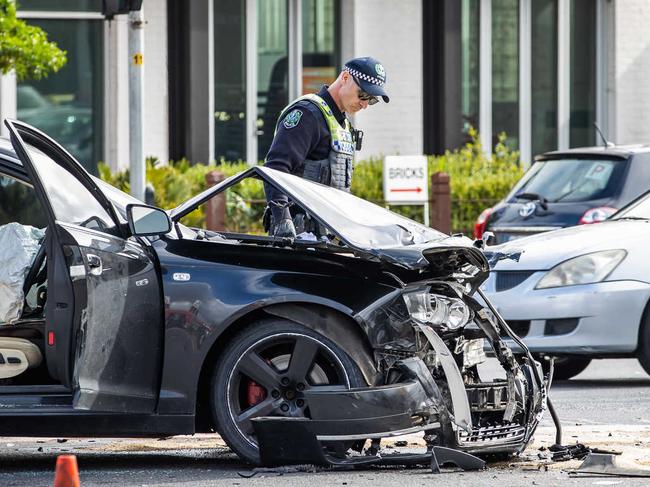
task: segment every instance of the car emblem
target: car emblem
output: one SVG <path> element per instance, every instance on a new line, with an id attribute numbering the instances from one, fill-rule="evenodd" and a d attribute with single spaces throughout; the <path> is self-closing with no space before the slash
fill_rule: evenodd
<path id="1" fill-rule="evenodd" d="M 175 281 L 189 281 L 190 279 L 190 274 L 188 273 L 175 273 L 172 275 L 172 279 Z"/>
<path id="2" fill-rule="evenodd" d="M 526 218 L 530 216 L 535 212 L 536 208 L 536 203 L 534 202 L 529 202 L 521 206 L 519 210 L 519 214 L 522 218 Z"/>

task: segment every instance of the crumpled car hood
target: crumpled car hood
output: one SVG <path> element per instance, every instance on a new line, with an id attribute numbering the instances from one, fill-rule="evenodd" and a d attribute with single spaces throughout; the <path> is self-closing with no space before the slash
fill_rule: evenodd
<path id="1" fill-rule="evenodd" d="M 477 277 L 481 281 L 487 276 L 488 266 L 483 253 L 472 245 L 473 241 L 465 237 L 452 237 L 385 209 L 348 193 L 279 171 L 257 166 L 230 178 L 198 195 L 170 212 L 173 222 L 178 220 L 215 195 L 247 177 L 257 177 L 277 187 L 299 204 L 314 218 L 328 228 L 359 256 L 398 265 L 410 270 L 436 269 L 441 276 L 467 272 L 467 277 Z"/>
<path id="2" fill-rule="evenodd" d="M 650 232 L 650 221 L 611 220 L 602 223 L 570 227 L 550 232 L 546 232 L 515 240 L 496 246 L 490 246 L 488 252 L 500 252 L 509 253 L 521 251 L 518 262 L 510 259 L 501 260 L 495 265 L 495 270 L 547 270 L 568 259 L 581 255 L 602 250 L 625 249 L 638 242 L 647 242 Z"/>
<path id="3" fill-rule="evenodd" d="M 454 276 L 469 280 L 478 284 L 488 277 L 489 268 L 482 252 L 471 245 L 471 241 L 465 237 L 448 237 L 447 239 L 431 244 L 418 244 L 409 246 L 368 249 L 367 253 L 382 261 L 397 265 L 413 270 L 423 270 L 428 269 L 434 272 L 438 277 Z"/>

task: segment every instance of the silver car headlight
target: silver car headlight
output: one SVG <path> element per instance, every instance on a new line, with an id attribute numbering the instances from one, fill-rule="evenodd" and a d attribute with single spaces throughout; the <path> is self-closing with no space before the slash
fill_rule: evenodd
<path id="1" fill-rule="evenodd" d="M 609 250 L 596 252 L 573 258 L 559 264 L 546 273 L 534 289 L 541 289 L 574 285 L 596 283 L 605 279 L 620 263 L 625 257 L 627 253 L 625 250 L 620 249 L 616 250 Z"/>
<path id="2" fill-rule="evenodd" d="M 429 293 L 428 290 L 416 290 L 418 291 L 408 292 L 403 294 L 404 301 L 411 317 L 418 322 L 445 326 L 450 329 L 457 329 L 466 325 L 470 318 L 470 311 L 468 307 L 461 299 Z"/>

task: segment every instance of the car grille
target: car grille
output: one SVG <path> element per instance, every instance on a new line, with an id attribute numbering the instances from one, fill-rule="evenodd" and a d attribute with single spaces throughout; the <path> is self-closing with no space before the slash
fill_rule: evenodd
<path id="1" fill-rule="evenodd" d="M 459 433 L 459 439 L 464 444 L 486 443 L 506 440 L 507 442 L 520 441 L 524 438 L 525 433 L 525 429 L 521 424 L 513 423 L 502 423 L 504 424 L 473 428 L 471 434 L 461 430 Z"/>
<path id="2" fill-rule="evenodd" d="M 530 320 L 508 320 L 507 323 L 514 333 L 519 337 L 525 337 L 529 333 L 530 329 Z M 500 334 L 503 338 L 509 336 L 502 330 Z"/>
<path id="3" fill-rule="evenodd" d="M 496 273 L 496 280 L 495 287 L 497 292 L 505 291 L 515 287 L 520 284 L 524 281 L 534 273 L 534 271 L 501 271 Z"/>
<path id="4" fill-rule="evenodd" d="M 493 411 L 501 411 L 506 409 L 508 402 L 508 385 L 507 381 L 501 381 L 490 383 L 466 384 L 466 390 L 468 399 L 472 412 Z"/>

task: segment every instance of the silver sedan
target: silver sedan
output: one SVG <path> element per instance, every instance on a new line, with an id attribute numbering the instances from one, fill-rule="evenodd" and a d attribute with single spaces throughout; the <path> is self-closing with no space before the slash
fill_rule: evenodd
<path id="1" fill-rule="evenodd" d="M 489 278 L 481 287 L 500 313 L 535 354 L 557 357 L 555 379 L 568 379 L 584 370 L 592 358 L 611 357 L 637 357 L 645 370 L 650 374 L 650 195 L 649 192 L 608 220 L 598 224 L 577 226 L 540 234 L 488 248 L 492 255 L 511 256 L 497 261 Z"/>

